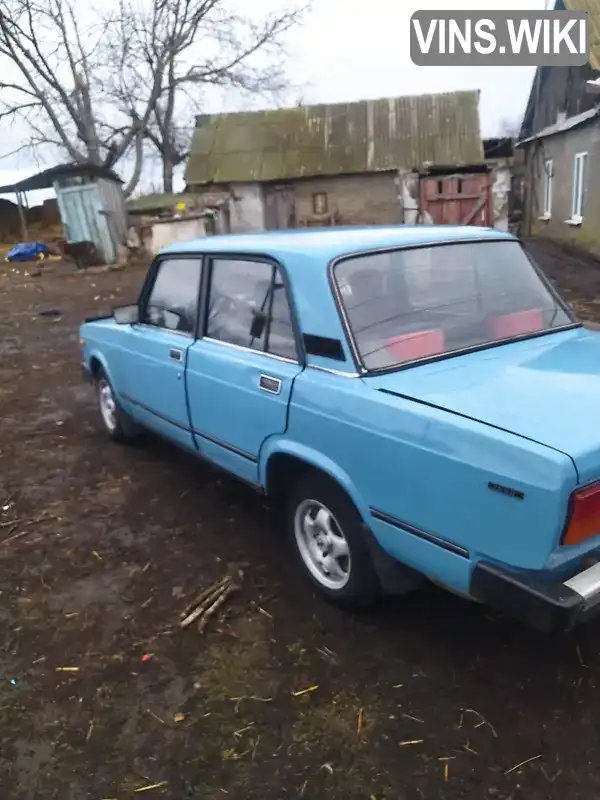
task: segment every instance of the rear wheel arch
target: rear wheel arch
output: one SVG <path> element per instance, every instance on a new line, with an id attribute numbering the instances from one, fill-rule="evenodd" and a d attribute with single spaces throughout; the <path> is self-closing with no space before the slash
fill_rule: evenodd
<path id="1" fill-rule="evenodd" d="M 418 586 L 423 580 L 422 576 L 394 559 L 381 547 L 369 524 L 371 516 L 369 509 L 356 495 L 356 491 L 346 475 L 342 472 L 342 479 L 331 470 L 302 456 L 283 451 L 277 451 L 269 456 L 265 466 L 265 475 L 264 486 L 266 495 L 276 503 L 286 506 L 290 496 L 295 495 L 296 487 L 307 482 L 312 482 L 311 477 L 322 481 L 337 493 L 343 495 L 360 518 L 363 535 L 381 586 L 385 593 L 394 594 L 406 594 Z"/>
<path id="2" fill-rule="evenodd" d="M 365 514 L 365 505 L 361 502 L 346 476 L 341 476 L 314 461 L 295 454 L 283 451 L 277 451 L 269 456 L 265 469 L 265 493 L 276 501 L 283 499 L 294 483 L 297 483 L 309 474 L 317 475 L 329 481 L 346 494 L 349 501 L 356 507 L 365 523 L 369 519 Z"/>

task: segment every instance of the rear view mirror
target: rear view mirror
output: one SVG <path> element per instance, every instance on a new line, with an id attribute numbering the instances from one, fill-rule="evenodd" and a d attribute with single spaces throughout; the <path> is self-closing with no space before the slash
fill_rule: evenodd
<path id="1" fill-rule="evenodd" d="M 113 318 L 117 324 L 134 324 L 139 322 L 139 309 L 137 305 L 129 305 L 113 309 Z"/>

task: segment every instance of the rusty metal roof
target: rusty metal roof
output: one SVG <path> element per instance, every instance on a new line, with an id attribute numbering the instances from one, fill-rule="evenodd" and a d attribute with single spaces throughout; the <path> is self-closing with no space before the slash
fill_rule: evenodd
<path id="1" fill-rule="evenodd" d="M 580 11 L 587 12 L 589 20 L 590 38 L 590 57 L 589 61 L 590 65 L 593 69 L 600 69 L 600 0 L 561 0 L 565 8 L 570 11 Z"/>
<path id="2" fill-rule="evenodd" d="M 395 170 L 399 168 L 419 168 L 428 164 L 458 165 L 484 162 L 479 120 L 479 91 L 463 91 L 355 102 L 203 116 L 197 118 L 185 175 L 187 185 L 252 181 L 267 181 L 323 175 L 351 174 Z"/>

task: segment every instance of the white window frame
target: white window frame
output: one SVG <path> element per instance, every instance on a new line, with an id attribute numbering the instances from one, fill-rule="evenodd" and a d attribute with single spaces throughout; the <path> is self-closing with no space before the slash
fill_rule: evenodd
<path id="1" fill-rule="evenodd" d="M 552 214 L 553 188 L 553 159 L 546 159 L 544 163 L 544 192 L 543 219 L 550 219 Z"/>
<path id="2" fill-rule="evenodd" d="M 572 203 L 571 218 L 567 221 L 571 224 L 579 224 L 583 221 L 584 201 L 587 175 L 588 151 L 583 151 L 575 154 L 573 165 L 572 194 Z"/>

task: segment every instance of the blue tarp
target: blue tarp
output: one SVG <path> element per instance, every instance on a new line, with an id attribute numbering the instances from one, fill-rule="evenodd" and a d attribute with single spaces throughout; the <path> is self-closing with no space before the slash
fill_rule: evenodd
<path id="1" fill-rule="evenodd" d="M 44 243 L 34 242 L 32 243 L 20 243 L 14 246 L 7 254 L 5 258 L 6 261 L 26 261 L 35 260 L 42 255 L 46 255 L 50 252 L 48 247 Z"/>

